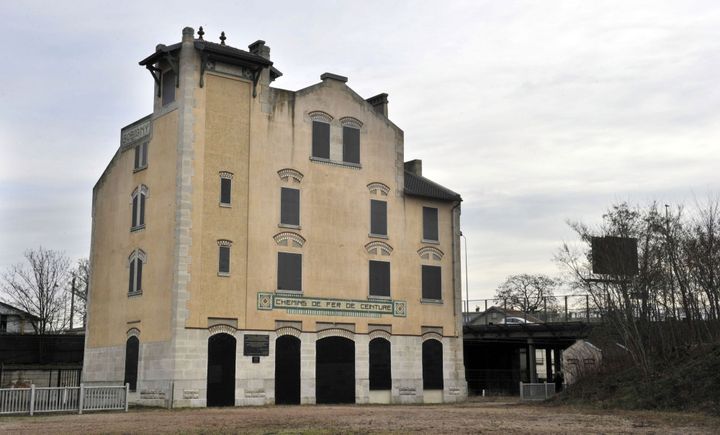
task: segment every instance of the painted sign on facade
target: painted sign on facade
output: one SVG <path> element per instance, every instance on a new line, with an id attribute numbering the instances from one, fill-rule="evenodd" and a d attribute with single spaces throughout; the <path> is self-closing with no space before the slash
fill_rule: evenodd
<path id="1" fill-rule="evenodd" d="M 258 292 L 257 309 L 262 310 L 284 309 L 291 314 L 303 314 L 337 316 L 366 317 L 379 317 L 383 315 L 390 315 L 396 317 L 406 317 L 407 305 L 405 301 L 389 300 L 357 300 L 316 298 L 265 292 Z"/>
<path id="2" fill-rule="evenodd" d="M 128 146 L 145 140 L 149 140 L 152 132 L 152 124 L 151 117 L 148 116 L 122 129 L 121 134 L 121 147 Z"/>

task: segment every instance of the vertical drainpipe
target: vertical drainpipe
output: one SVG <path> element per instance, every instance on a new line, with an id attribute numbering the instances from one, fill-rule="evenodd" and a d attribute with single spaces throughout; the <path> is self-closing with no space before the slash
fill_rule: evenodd
<path id="1" fill-rule="evenodd" d="M 455 241 L 460 238 L 457 234 L 460 227 L 456 228 L 456 216 L 459 225 L 459 209 L 461 202 L 461 200 L 456 201 L 451 210 L 452 242 L 452 277 L 454 301 L 453 302 L 453 312 L 456 317 L 458 316 L 458 306 L 457 291 L 458 278 L 456 272 L 456 265 L 459 260 L 459 256 L 457 255 L 456 250 L 459 246 L 459 241 Z M 462 307 L 460 307 L 460 321 L 456 322 L 457 336 L 462 340 L 462 330 L 463 318 Z M 461 300 L 462 296 L 460 291 L 460 304 L 462 304 Z"/>

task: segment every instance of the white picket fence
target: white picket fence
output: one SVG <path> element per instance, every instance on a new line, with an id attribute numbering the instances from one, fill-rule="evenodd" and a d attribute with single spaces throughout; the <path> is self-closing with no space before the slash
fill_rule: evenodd
<path id="1" fill-rule="evenodd" d="M 520 382 L 520 396 L 521 400 L 546 400 L 555 394 L 555 383 L 526 383 Z"/>
<path id="2" fill-rule="evenodd" d="M 79 387 L 36 387 L 32 384 L 30 388 L 22 388 L 0 389 L 0 414 L 28 414 L 56 412 L 72 412 L 76 411 L 80 414 L 86 411 L 115 410 L 121 410 L 128 411 L 128 402 L 129 384 L 122 386 L 86 386 L 81 383 Z"/>

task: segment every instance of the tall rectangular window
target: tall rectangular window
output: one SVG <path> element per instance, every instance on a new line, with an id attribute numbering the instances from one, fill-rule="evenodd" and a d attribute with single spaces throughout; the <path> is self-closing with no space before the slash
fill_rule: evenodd
<path id="1" fill-rule="evenodd" d="M 143 262 L 142 257 L 138 254 L 134 253 L 130 258 L 129 269 L 129 282 L 128 293 L 134 294 L 135 293 L 142 293 L 142 284 Z"/>
<path id="2" fill-rule="evenodd" d="M 147 167 L 148 155 L 148 144 L 149 143 L 145 142 L 135 147 L 134 152 L 134 169 L 137 170 Z"/>
<path id="3" fill-rule="evenodd" d="M 431 241 L 438 241 L 438 209 L 429 207 L 423 207 L 423 239 Z"/>
<path id="4" fill-rule="evenodd" d="M 220 203 L 223 205 L 231 205 L 231 186 L 232 180 L 229 178 L 221 178 L 220 193 Z"/>
<path id="5" fill-rule="evenodd" d="M 442 300 L 441 274 L 441 267 L 435 266 L 422 265 L 422 298 L 425 299 Z"/>
<path id="6" fill-rule="evenodd" d="M 319 121 L 313 121 L 312 126 L 312 156 L 326 159 L 330 159 L 330 124 Z"/>
<path id="7" fill-rule="evenodd" d="M 390 262 L 371 260 L 369 263 L 369 296 L 375 296 L 390 297 Z"/>
<path id="8" fill-rule="evenodd" d="M 8 322 L 8 316 L 6 315 L 0 315 L 0 332 L 7 332 Z"/>
<path id="9" fill-rule="evenodd" d="M 162 91 L 161 93 L 162 97 L 162 106 L 165 106 L 175 101 L 176 79 L 176 73 L 171 69 L 166 71 L 162 75 L 162 81 L 161 79 Z"/>
<path id="10" fill-rule="evenodd" d="M 300 224 L 299 218 L 300 208 L 300 191 L 297 189 L 283 187 L 281 190 L 281 204 L 280 223 L 286 225 L 299 226 Z"/>
<path id="11" fill-rule="evenodd" d="M 222 275 L 228 275 L 230 272 L 230 246 L 219 246 L 219 264 L 218 273 Z"/>
<path id="12" fill-rule="evenodd" d="M 278 255 L 278 261 L 277 282 L 278 290 L 302 291 L 302 255 L 298 254 L 279 252 Z"/>
<path id="13" fill-rule="evenodd" d="M 343 129 L 343 161 L 346 162 L 360 164 L 360 130 L 352 127 L 344 126 Z"/>
<path id="14" fill-rule="evenodd" d="M 371 225 L 370 232 L 372 235 L 376 235 L 387 236 L 387 203 L 384 201 L 375 200 L 371 200 Z"/>

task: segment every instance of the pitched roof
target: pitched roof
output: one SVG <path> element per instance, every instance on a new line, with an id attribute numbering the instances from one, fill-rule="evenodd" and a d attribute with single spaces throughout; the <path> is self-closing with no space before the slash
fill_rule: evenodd
<path id="1" fill-rule="evenodd" d="M 9 310 L 16 312 L 14 314 L 24 317 L 35 319 L 39 319 L 38 317 L 31 314 L 19 308 L 13 306 L 9 304 L 2 302 L 0 302 L 0 306 L 2 306 Z"/>
<path id="2" fill-rule="evenodd" d="M 424 177 L 416 175 L 405 170 L 404 179 L 404 194 L 446 201 L 462 201 L 461 196 L 457 193 L 450 190 Z"/>

